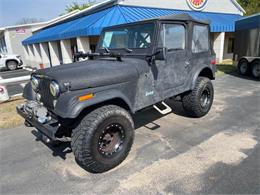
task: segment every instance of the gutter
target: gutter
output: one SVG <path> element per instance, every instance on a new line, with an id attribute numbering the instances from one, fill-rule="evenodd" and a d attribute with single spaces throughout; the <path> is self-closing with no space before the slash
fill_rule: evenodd
<path id="1" fill-rule="evenodd" d="M 241 11 L 245 14 L 246 12 L 243 8 L 237 1 L 238 0 L 231 0 L 234 5 Z"/>

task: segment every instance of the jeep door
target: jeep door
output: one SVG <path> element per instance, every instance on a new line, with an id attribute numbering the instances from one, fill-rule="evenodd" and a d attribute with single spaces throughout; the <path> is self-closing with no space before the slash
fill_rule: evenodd
<path id="1" fill-rule="evenodd" d="M 158 48 L 166 47 L 167 49 L 166 56 L 166 60 L 156 60 L 155 65 L 158 72 L 158 76 L 156 86 L 157 91 L 161 94 L 163 99 L 174 95 L 178 93 L 178 92 L 183 86 L 187 78 L 188 70 L 187 70 L 190 64 L 189 60 L 190 58 L 190 53 L 187 48 L 187 30 L 186 24 L 182 23 L 163 22 L 160 26 L 160 30 L 158 40 Z"/>

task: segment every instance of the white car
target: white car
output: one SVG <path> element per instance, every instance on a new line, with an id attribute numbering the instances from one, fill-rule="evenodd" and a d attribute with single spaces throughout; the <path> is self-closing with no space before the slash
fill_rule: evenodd
<path id="1" fill-rule="evenodd" d="M 23 63 L 20 56 L 19 55 L 9 54 L 0 54 L 0 69 L 5 68 L 9 69 L 10 70 L 14 70 L 21 66 Z"/>

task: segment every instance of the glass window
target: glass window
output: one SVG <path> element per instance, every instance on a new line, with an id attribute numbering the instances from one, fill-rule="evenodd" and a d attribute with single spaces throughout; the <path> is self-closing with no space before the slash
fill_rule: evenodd
<path id="1" fill-rule="evenodd" d="M 141 49 L 142 48 L 148 48 L 151 46 L 152 42 L 152 38 L 154 31 L 154 24 L 152 23 L 148 23 L 150 24 L 137 25 L 118 28 L 112 29 L 114 30 L 105 31 L 102 37 L 101 43 L 100 47 L 103 48 L 115 49 L 126 48 L 133 48 L 133 49 L 137 48 Z"/>
<path id="2" fill-rule="evenodd" d="M 209 50 L 209 34 L 208 27 L 206 26 L 199 25 L 195 25 L 194 27 L 193 34 L 192 47 L 192 51 L 193 53 L 197 53 L 204 52 Z"/>
<path id="3" fill-rule="evenodd" d="M 185 49 L 185 40 L 186 42 L 185 35 L 185 28 L 183 25 L 177 24 L 163 24 L 162 27 L 160 34 L 159 45 L 159 47 L 165 47 L 169 50 L 172 50 Z"/>

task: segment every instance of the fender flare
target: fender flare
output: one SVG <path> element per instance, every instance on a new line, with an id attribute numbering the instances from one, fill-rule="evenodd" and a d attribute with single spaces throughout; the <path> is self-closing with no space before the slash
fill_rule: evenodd
<path id="1" fill-rule="evenodd" d="M 252 63 L 253 61 L 260 60 L 260 57 L 252 57 L 244 56 L 240 58 L 238 62 L 238 65 L 240 61 L 243 60 L 247 60 L 248 64 Z"/>
<path id="2" fill-rule="evenodd" d="M 209 79 L 214 80 L 215 78 L 215 72 L 212 67 L 207 66 L 209 65 L 205 65 L 203 66 L 195 72 L 194 76 L 193 74 L 191 85 L 190 88 L 191 90 L 195 88 L 196 83 L 197 79 L 201 73 L 205 70 L 210 73 Z"/>
<path id="3" fill-rule="evenodd" d="M 57 103 L 54 111 L 55 113 L 63 118 L 77 118 L 83 110 L 84 110 L 89 107 L 94 106 L 101 103 L 113 100 L 114 99 L 121 99 L 128 107 L 132 113 L 134 112 L 132 104 L 128 98 L 120 91 L 115 89 L 94 93 L 94 97 L 91 99 L 82 102 L 78 101 L 78 97 L 83 93 L 77 94 L 73 93 L 68 98 L 68 95 L 64 97 L 59 97 L 61 98 Z"/>

